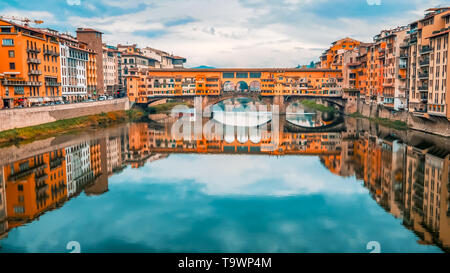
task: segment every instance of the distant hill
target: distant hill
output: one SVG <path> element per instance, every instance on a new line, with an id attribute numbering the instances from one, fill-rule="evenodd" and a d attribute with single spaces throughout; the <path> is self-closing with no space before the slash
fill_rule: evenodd
<path id="1" fill-rule="evenodd" d="M 191 68 L 198 69 L 215 69 L 215 67 L 208 66 L 204 65 L 202 65 L 197 67 L 193 67 Z"/>

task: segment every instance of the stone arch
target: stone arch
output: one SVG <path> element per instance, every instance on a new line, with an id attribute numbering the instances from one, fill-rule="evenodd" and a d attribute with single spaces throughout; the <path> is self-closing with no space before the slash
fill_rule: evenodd
<path id="1" fill-rule="evenodd" d="M 261 83 L 258 81 L 252 81 L 250 84 L 250 89 L 249 87 L 250 92 L 261 92 Z"/>
<path id="2" fill-rule="evenodd" d="M 227 81 L 223 84 L 223 88 L 224 92 L 231 92 L 235 91 L 235 86 L 233 82 Z"/>
<path id="3" fill-rule="evenodd" d="M 245 81 L 241 81 L 237 83 L 236 87 L 236 91 L 239 92 L 248 92 L 249 88 L 247 83 Z"/>

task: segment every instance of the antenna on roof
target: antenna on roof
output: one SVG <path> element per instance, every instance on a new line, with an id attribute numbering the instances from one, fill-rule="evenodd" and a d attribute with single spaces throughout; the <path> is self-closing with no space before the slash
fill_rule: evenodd
<path id="1" fill-rule="evenodd" d="M 6 16 L 0 15 L 0 19 L 5 19 L 10 20 L 23 22 L 24 26 L 29 26 L 29 23 L 33 22 L 33 23 L 37 24 L 41 24 L 45 22 L 42 20 L 34 20 L 27 18 L 23 17 L 11 16 Z"/>

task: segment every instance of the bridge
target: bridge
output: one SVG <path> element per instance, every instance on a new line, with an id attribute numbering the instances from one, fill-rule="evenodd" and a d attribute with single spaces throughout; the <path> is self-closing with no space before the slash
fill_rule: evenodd
<path id="1" fill-rule="evenodd" d="M 254 101 L 259 101 L 267 105 L 275 105 L 279 106 L 279 110 L 282 114 L 286 113 L 286 107 L 291 103 L 302 100 L 313 100 L 317 103 L 325 106 L 334 107 L 343 113 L 345 107 L 346 101 L 341 95 L 303 94 L 271 95 L 273 96 L 264 95 L 259 92 L 249 92 L 231 91 L 229 92 L 222 92 L 218 95 L 198 95 L 194 94 L 190 95 L 175 96 L 171 94 L 165 95 L 154 95 L 147 97 L 147 102 L 142 104 L 146 106 L 164 99 L 172 99 L 176 101 L 181 101 L 193 104 L 195 98 L 202 98 L 202 105 L 203 109 L 208 109 L 212 106 L 223 101 L 235 98 L 248 98 Z"/>

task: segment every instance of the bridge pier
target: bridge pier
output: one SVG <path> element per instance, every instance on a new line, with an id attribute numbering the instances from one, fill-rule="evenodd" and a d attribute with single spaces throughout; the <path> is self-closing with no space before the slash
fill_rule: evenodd
<path id="1" fill-rule="evenodd" d="M 273 103 L 271 103 L 275 106 L 278 106 L 279 114 L 286 114 L 286 108 L 285 104 L 284 97 L 283 95 L 275 95 L 273 98 Z"/>

